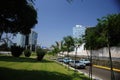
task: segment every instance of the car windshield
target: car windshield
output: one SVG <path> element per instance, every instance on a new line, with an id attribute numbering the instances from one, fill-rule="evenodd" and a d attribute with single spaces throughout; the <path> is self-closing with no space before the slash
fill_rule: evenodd
<path id="1" fill-rule="evenodd" d="M 75 61 L 75 63 L 79 63 L 79 61 Z"/>
<path id="2" fill-rule="evenodd" d="M 85 59 L 85 61 L 90 61 L 87 59 Z"/>
<path id="3" fill-rule="evenodd" d="M 64 58 L 65 60 L 69 60 L 71 58 Z"/>

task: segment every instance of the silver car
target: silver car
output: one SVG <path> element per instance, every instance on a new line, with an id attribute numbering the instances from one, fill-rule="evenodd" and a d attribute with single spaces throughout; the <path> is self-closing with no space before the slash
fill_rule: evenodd
<path id="1" fill-rule="evenodd" d="M 83 70 L 86 66 L 86 65 L 78 60 L 73 60 L 69 63 L 71 67 L 78 68 L 83 68 Z"/>
<path id="2" fill-rule="evenodd" d="M 80 59 L 79 61 L 87 65 L 91 65 L 90 60 L 88 59 Z"/>

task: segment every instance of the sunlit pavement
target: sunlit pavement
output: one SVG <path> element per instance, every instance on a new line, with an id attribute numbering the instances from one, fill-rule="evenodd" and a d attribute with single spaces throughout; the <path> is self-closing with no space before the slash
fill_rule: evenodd
<path id="1" fill-rule="evenodd" d="M 102 66 L 94 65 L 93 64 L 92 71 L 93 75 L 92 73 L 92 79 L 95 80 L 111 80 L 110 77 L 111 79 L 110 75 L 111 76 L 110 68 Z M 76 69 L 76 71 L 85 75 L 89 77 L 89 68 L 91 67 L 87 66 L 86 69 Z M 114 69 L 115 80 L 120 80 L 120 70 L 118 69 Z M 61 62 L 57 62 L 65 66 L 68 66 L 68 65 L 65 64 Z M 71 68 L 69 69 L 75 70 L 75 69 L 69 66 L 70 67 L 68 68 Z"/>
<path id="2" fill-rule="evenodd" d="M 82 73 L 81 72 L 85 75 L 89 77 L 89 66 L 86 66 L 86 69 L 78 69 L 78 72 Z M 105 80 L 103 79 L 99 76 L 93 73 L 92 75 L 92 79 L 95 80 Z M 92 69 L 93 69 L 93 68 L 92 67 Z"/>
<path id="3" fill-rule="evenodd" d="M 75 70 L 78 72 L 83 74 L 89 77 L 89 73 L 87 69 L 76 69 L 72 67 L 69 66 L 70 69 Z M 104 80 L 102 79 L 101 78 L 96 76 L 97 75 L 92 75 L 92 79 L 95 80 Z M 60 62 L 56 61 L 58 63 L 63 65 L 64 66 L 68 67 L 68 65 L 63 63 L 64 62 Z"/>
<path id="4" fill-rule="evenodd" d="M 111 77 L 111 72 L 110 71 L 107 67 L 99 66 L 93 66 L 92 68 L 92 72 L 93 76 L 98 77 L 96 78 L 101 78 L 96 80 L 111 80 L 110 77 L 111 79 L 110 75 Z M 116 80 L 120 80 L 120 72 L 114 71 L 115 79 Z M 89 68 L 91 67 L 87 66 L 86 69 L 81 69 L 79 70 L 85 73 L 89 74 Z"/>

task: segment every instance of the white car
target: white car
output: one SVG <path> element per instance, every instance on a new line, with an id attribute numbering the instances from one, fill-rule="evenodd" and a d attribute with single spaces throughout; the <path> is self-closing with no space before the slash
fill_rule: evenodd
<path id="1" fill-rule="evenodd" d="M 86 66 L 86 65 L 78 60 L 73 60 L 68 64 L 72 67 L 77 68 L 83 68 L 83 70 Z"/>
<path id="2" fill-rule="evenodd" d="M 90 65 L 91 64 L 90 61 L 91 60 L 85 59 L 80 59 L 80 62 L 85 63 L 83 64 Z"/>
<path id="3" fill-rule="evenodd" d="M 63 62 L 67 64 L 70 64 L 68 63 L 72 61 L 73 60 L 67 57 L 63 59 Z"/>

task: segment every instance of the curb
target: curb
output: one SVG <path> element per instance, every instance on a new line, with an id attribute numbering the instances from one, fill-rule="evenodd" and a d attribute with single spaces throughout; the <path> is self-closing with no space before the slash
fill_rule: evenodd
<path id="1" fill-rule="evenodd" d="M 95 67 L 108 70 L 111 70 L 111 68 L 103 66 L 96 65 L 92 65 Z M 120 69 L 113 68 L 113 71 L 120 72 Z"/>
<path id="2" fill-rule="evenodd" d="M 89 74 L 80 70 L 76 69 L 76 71 L 80 73 L 85 75 L 85 76 L 89 77 Z M 103 79 L 99 78 L 98 77 L 93 75 L 92 78 L 94 80 L 101 80 Z M 64 66 L 69 66 L 65 64 L 57 61 L 54 61 Z M 69 67 L 71 70 L 75 70 L 75 68 L 73 68 L 70 66 Z"/>

